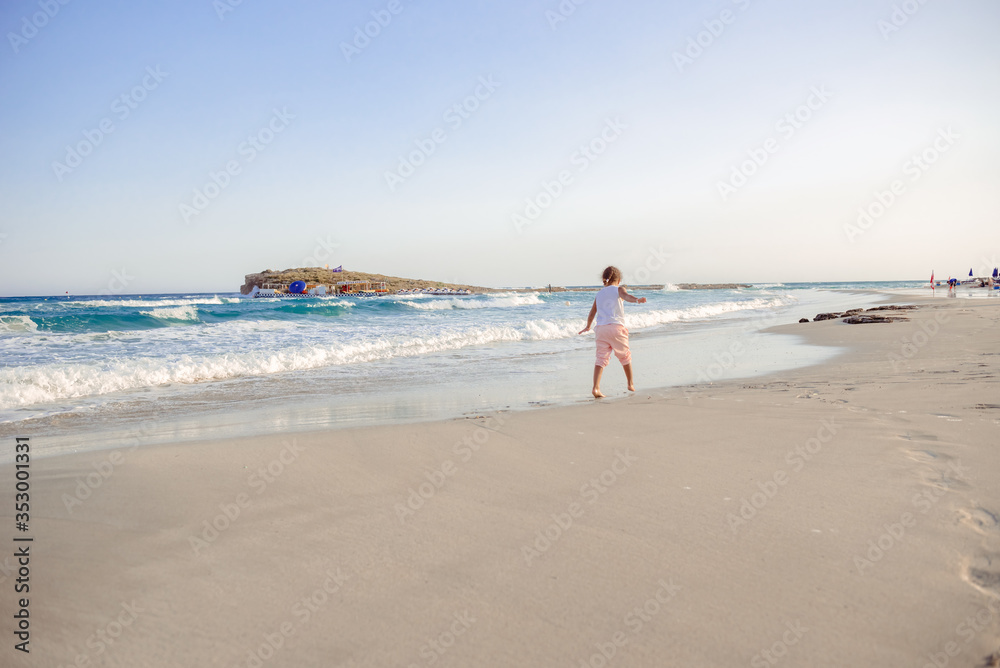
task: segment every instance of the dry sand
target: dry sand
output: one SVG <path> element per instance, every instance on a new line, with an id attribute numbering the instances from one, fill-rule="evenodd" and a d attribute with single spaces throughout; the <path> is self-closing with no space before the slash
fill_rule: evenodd
<path id="1" fill-rule="evenodd" d="M 31 467 L 30 656 L 13 650 L 14 574 L 2 575 L 3 666 L 519 666 L 975 666 L 1000 647 L 1000 484 L 998 372 L 1000 368 L 1000 301 L 936 299 L 895 324 L 848 325 L 835 321 L 790 325 L 778 329 L 851 349 L 829 363 L 765 378 L 636 394 L 632 398 L 435 423 L 95 452 L 35 460 Z M 13 547 L 13 468 L 0 470 L 2 524 Z M 589 390 L 587 369 L 581 371 L 581 396 Z M 637 359 L 637 384 L 650 383 Z"/>

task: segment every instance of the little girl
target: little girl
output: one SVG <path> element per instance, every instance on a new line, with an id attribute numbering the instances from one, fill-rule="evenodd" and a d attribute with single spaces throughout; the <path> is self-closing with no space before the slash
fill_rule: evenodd
<path id="1" fill-rule="evenodd" d="M 596 398 L 603 398 L 599 385 L 604 368 L 609 364 L 612 350 L 623 366 L 629 391 L 635 391 L 632 374 L 631 357 L 628 342 L 628 331 L 624 323 L 623 300 L 632 303 L 645 303 L 647 299 L 633 297 L 620 284 L 623 275 L 617 267 L 609 266 L 603 271 L 602 278 L 605 287 L 598 292 L 589 314 L 586 326 L 579 334 L 589 331 L 596 317 L 597 323 L 595 329 L 597 348 L 592 394 Z"/>

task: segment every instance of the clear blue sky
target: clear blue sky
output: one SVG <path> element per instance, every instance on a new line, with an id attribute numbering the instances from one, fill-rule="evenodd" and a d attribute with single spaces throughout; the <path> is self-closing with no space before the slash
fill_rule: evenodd
<path id="1" fill-rule="evenodd" d="M 1000 39 L 1000 6 L 990 0 L 848 0 L 832 3 L 751 0 L 691 2 L 585 0 L 580 5 L 558 0 L 345 2 L 243 0 L 144 2 L 9 0 L 0 8 L 0 80 L 3 86 L 0 194 L 0 295 L 88 293 L 109 289 L 131 293 L 237 290 L 245 273 L 310 263 L 485 285 L 592 284 L 605 264 L 616 263 L 629 275 L 647 263 L 650 282 L 864 280 L 913 279 L 991 267 L 1000 255 Z M 414 153 L 419 166 L 399 179 L 400 159 Z M 375 18 L 370 36 L 345 57 L 345 49 Z M 859 207 L 878 215 L 858 225 Z"/>

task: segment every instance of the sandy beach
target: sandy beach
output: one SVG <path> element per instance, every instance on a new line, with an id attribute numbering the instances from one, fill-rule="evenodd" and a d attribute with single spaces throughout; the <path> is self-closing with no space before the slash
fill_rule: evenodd
<path id="1" fill-rule="evenodd" d="M 0 661 L 3 666 L 274 666 L 302 668 L 336 666 L 977 666 L 1000 647 L 1000 450 L 999 348 L 1000 300 L 900 299 L 891 302 L 921 305 L 893 324 L 848 325 L 836 320 L 779 326 L 773 330 L 845 350 L 830 363 L 756 379 L 651 391 L 638 359 L 636 396 L 586 401 L 590 369 L 581 369 L 581 401 L 576 405 L 437 422 L 148 447 L 109 442 L 107 450 L 38 459 L 31 462 L 31 543 L 8 543 L 0 574 L 5 636 Z M 17 598 L 29 598 L 30 655 L 14 650 Z M 30 545 L 30 594 L 14 594 L 17 564 L 13 546 Z M 14 467 L 1 470 L 8 541 L 13 537 Z"/>

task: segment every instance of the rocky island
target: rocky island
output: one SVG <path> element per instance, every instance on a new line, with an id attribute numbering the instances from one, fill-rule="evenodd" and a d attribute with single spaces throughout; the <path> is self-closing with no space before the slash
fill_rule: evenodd
<path id="1" fill-rule="evenodd" d="M 245 295 L 250 294 L 254 287 L 263 288 L 272 285 L 288 285 L 295 281 L 303 281 L 309 284 L 333 284 L 345 281 L 364 281 L 374 283 L 385 283 L 389 292 L 394 293 L 400 290 L 427 289 L 438 289 L 467 290 L 473 293 L 482 293 L 497 292 L 495 289 L 420 279 L 412 279 L 355 271 L 346 271 L 334 272 L 329 269 L 317 267 L 276 270 L 270 269 L 246 275 L 244 284 L 240 288 L 240 293 Z"/>

